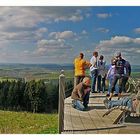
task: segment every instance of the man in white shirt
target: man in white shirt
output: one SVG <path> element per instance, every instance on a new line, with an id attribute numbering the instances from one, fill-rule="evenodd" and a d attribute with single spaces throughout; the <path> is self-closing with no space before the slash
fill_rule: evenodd
<path id="1" fill-rule="evenodd" d="M 98 76 L 97 80 L 98 78 L 97 83 L 97 89 L 100 94 L 101 90 L 103 94 L 105 91 L 105 86 L 106 72 L 106 68 L 105 64 L 106 66 L 106 61 L 104 61 L 104 57 L 102 54 L 99 58 L 98 63 Z"/>
<path id="2" fill-rule="evenodd" d="M 98 74 L 97 64 L 98 60 L 97 57 L 98 59 L 98 52 L 94 51 L 96 52 L 93 52 L 93 55 L 91 59 L 90 58 L 90 63 L 93 65 L 90 67 L 91 81 L 92 79 L 91 86 L 91 92 L 93 93 L 97 92 L 95 90 L 96 81 Z"/>

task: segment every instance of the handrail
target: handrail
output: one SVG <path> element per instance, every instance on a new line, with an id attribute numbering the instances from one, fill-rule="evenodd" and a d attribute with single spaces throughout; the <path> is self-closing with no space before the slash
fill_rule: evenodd
<path id="1" fill-rule="evenodd" d="M 61 134 L 62 131 L 63 133 L 64 127 L 64 102 L 65 88 L 65 78 L 64 71 L 62 70 L 60 75 L 59 78 L 59 101 L 58 114 L 59 118 L 58 127 L 59 134 Z"/>

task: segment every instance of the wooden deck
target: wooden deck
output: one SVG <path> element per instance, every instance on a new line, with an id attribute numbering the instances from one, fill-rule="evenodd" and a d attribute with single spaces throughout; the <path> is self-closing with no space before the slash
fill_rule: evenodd
<path id="1" fill-rule="evenodd" d="M 90 95 L 89 108 L 89 110 L 87 111 L 79 111 L 71 107 L 71 97 L 65 99 L 64 112 L 64 132 L 61 133 L 66 134 L 122 134 L 129 133 L 136 134 L 140 134 L 140 127 L 139 125 L 135 126 L 129 125 L 131 126 L 124 124 L 126 125 L 113 124 L 118 116 L 120 115 L 121 111 L 115 110 L 109 115 L 104 117 L 101 116 L 108 110 L 104 107 L 103 100 L 105 99 L 105 95 L 101 94 L 94 94 Z"/>

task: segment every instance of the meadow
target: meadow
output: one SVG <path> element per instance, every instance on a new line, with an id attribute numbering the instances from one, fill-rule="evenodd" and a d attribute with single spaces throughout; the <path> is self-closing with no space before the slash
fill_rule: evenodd
<path id="1" fill-rule="evenodd" d="M 4 111 L 0 110 L 0 133 L 3 134 L 54 134 L 58 133 L 58 117 L 57 113 L 47 114 L 32 113 L 24 112 L 5 111 Z"/>

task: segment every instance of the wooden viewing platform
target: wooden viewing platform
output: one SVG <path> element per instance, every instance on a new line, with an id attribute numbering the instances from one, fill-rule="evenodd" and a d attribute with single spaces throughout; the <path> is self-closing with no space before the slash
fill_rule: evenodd
<path id="1" fill-rule="evenodd" d="M 64 129 L 62 133 L 63 134 L 131 134 L 140 134 L 140 125 L 136 125 L 120 124 L 113 124 L 116 120 L 120 114 L 122 112 L 119 110 L 115 110 L 110 114 L 108 116 L 102 117 L 102 116 L 107 110 L 104 105 L 103 102 L 103 101 L 106 97 L 105 98 L 105 94 L 101 94 L 97 93 L 96 94 L 92 94 L 90 95 L 89 104 L 89 110 L 87 111 L 79 111 L 75 109 L 71 106 L 71 101 L 72 101 L 71 97 L 66 98 L 64 102 Z M 115 97 L 113 97 L 113 99 L 118 99 Z"/>
<path id="2" fill-rule="evenodd" d="M 130 120 L 125 122 L 124 120 L 125 114 L 126 113 L 119 109 L 114 110 L 109 114 L 108 115 L 103 117 L 103 116 L 107 111 L 102 101 L 106 98 L 105 94 L 96 93 L 94 94 L 90 93 L 89 103 L 89 107 L 88 111 L 80 111 L 72 107 L 72 101 L 71 97 L 69 97 L 71 93 L 70 94 L 66 94 L 65 87 L 65 77 L 63 69 L 59 77 L 59 102 L 58 113 L 59 117 L 58 126 L 59 134 L 140 134 L 140 117 L 136 118 L 131 119 L 133 118 L 128 119 L 129 118 L 128 116 L 127 120 Z M 123 123 L 118 123 L 120 119 L 121 118 Z M 117 97 L 113 97 L 113 99 L 117 100 Z M 122 96 L 129 96 L 126 94 Z M 140 90 L 138 85 L 138 91 Z M 134 123 L 131 122 L 134 119 Z M 137 89 L 137 86 L 134 88 Z M 132 123 L 128 123 L 129 121 Z"/>

